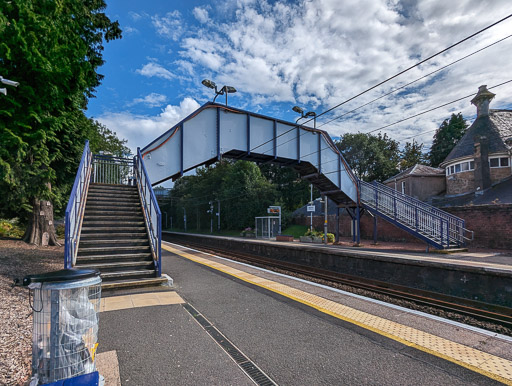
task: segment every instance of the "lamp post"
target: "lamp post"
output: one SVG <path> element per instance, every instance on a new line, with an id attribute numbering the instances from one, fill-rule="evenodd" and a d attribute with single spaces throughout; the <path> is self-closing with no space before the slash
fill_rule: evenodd
<path id="1" fill-rule="evenodd" d="M 291 109 L 295 112 L 301 114 L 301 118 L 300 116 L 296 121 L 297 124 L 299 120 L 305 118 L 313 117 L 314 123 L 314 127 L 316 130 L 316 116 L 317 116 L 316 112 L 311 111 L 304 113 L 304 110 L 298 106 L 295 106 Z"/>
<path id="2" fill-rule="evenodd" d="M 237 92 L 237 91 L 234 87 L 225 85 L 219 90 L 218 89 L 216 83 L 208 79 L 203 79 L 202 84 L 206 87 L 212 89 L 214 89 L 216 94 L 213 100 L 214 103 L 216 99 L 219 95 L 225 95 L 225 101 L 226 107 L 228 104 L 228 94 Z"/>

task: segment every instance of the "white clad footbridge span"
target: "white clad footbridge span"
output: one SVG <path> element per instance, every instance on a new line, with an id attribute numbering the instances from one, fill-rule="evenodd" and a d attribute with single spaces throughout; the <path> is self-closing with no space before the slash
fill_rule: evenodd
<path id="1" fill-rule="evenodd" d="M 440 249 L 463 246 L 465 239 L 464 220 L 375 182 L 371 184 L 358 180 L 327 132 L 302 125 L 214 103 L 206 103 L 194 112 L 141 150 L 149 178 L 154 186 L 169 179 L 176 180 L 186 172 L 203 165 L 209 165 L 223 158 L 240 159 L 261 163 L 270 162 L 294 168 L 303 178 L 311 183 L 340 207 L 346 207 L 358 229 L 361 210 L 365 209 L 373 215 L 381 217 L 435 247 Z"/>

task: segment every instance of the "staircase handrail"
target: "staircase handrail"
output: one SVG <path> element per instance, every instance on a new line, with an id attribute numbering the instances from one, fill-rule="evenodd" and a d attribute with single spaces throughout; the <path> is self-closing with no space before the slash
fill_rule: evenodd
<path id="1" fill-rule="evenodd" d="M 365 187 L 373 192 L 382 194 L 393 199 L 395 207 L 394 220 L 403 224 L 407 224 L 410 229 L 417 232 L 420 227 L 418 223 L 419 218 L 417 214 L 423 214 L 431 219 L 431 224 L 440 221 L 440 233 L 438 236 L 441 241 L 441 245 L 449 246 L 452 241 L 459 245 L 464 243 L 464 239 L 465 221 L 458 217 L 452 215 L 419 200 L 413 198 L 381 184 L 375 182 L 372 184 L 359 180 L 362 203 L 369 205 L 371 201 L 366 200 L 367 202 L 363 199 Z M 413 208 L 415 217 L 410 219 L 405 216 L 397 218 L 396 203 L 400 203 L 406 207 Z M 428 233 L 434 236 L 435 228 L 431 227 Z M 376 197 L 375 211 L 378 210 L 378 202 Z M 447 232 L 444 232 L 444 222 Z M 427 231 L 425 228 L 423 231 Z"/>
<path id="2" fill-rule="evenodd" d="M 446 218 L 451 218 L 457 220 L 464 221 L 458 217 L 440 209 L 424 202 L 411 196 L 405 194 L 390 187 L 376 181 L 369 184 L 374 186 L 380 190 L 386 191 L 398 196 L 405 200 L 416 203 L 420 206 L 427 208 L 432 212 Z"/>
<path id="3" fill-rule="evenodd" d="M 134 166 L 136 174 L 136 181 L 142 203 L 142 207 L 150 239 L 150 243 L 158 277 L 162 276 L 161 275 L 161 212 L 153 189 L 139 148 L 137 148 L 137 154 L 134 158 Z"/>
<path id="4" fill-rule="evenodd" d="M 65 213 L 65 235 L 64 258 L 64 268 L 70 268 L 75 265 L 79 242 L 81 225 L 85 209 L 86 198 L 88 190 L 90 179 L 92 160 L 92 154 L 89 147 L 88 139 L 85 144 L 81 159 L 73 186 Z"/>

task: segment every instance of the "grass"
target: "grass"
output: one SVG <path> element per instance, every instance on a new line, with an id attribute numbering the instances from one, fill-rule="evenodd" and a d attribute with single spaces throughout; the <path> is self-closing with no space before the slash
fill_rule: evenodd
<path id="1" fill-rule="evenodd" d="M 302 225 L 291 225 L 282 231 L 283 236 L 284 235 L 292 235 L 293 237 L 298 239 L 299 237 L 304 235 L 309 228 L 308 226 Z"/>

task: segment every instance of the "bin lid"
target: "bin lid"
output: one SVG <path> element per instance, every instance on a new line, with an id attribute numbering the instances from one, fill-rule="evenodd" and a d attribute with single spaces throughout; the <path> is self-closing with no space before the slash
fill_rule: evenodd
<path id="1" fill-rule="evenodd" d="M 23 285 L 27 286 L 32 283 L 42 282 L 40 283 L 49 282 L 59 282 L 76 281 L 99 276 L 100 272 L 94 269 L 65 269 L 41 274 L 29 275 L 25 276 L 23 280 Z"/>

